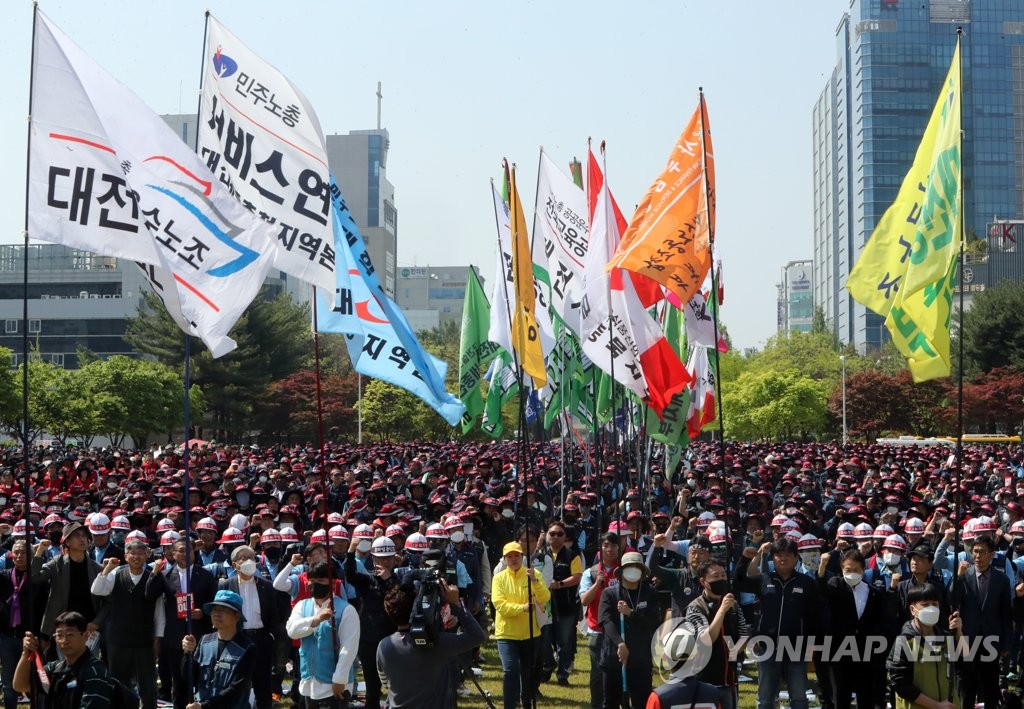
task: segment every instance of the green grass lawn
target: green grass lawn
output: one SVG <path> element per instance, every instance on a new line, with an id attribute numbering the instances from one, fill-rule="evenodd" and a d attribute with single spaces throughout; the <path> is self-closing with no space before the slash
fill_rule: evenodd
<path id="1" fill-rule="evenodd" d="M 578 638 L 575 668 L 569 678 L 570 684 L 567 688 L 559 685 L 553 680 L 541 686 L 542 698 L 538 698 L 537 707 L 564 707 L 572 709 L 586 709 L 590 707 L 589 686 L 589 674 L 590 662 L 585 638 Z M 479 683 L 485 690 L 490 692 L 492 700 L 498 709 L 502 708 L 502 677 L 500 661 L 494 640 L 490 639 L 483 649 L 485 663 L 483 667 L 484 674 Z M 756 706 L 756 672 L 752 663 L 748 663 L 741 674 L 752 677 L 755 681 L 741 682 L 739 686 L 739 705 L 741 709 L 752 709 Z M 459 697 L 459 706 L 477 709 L 485 709 L 486 705 L 471 683 L 467 683 L 474 693 L 470 696 Z M 655 669 L 654 684 L 655 688 L 667 679 L 667 673 L 663 678 Z"/>

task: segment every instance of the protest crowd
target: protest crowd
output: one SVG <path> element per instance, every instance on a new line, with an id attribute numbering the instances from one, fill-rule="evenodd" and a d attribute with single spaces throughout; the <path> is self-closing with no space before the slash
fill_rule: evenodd
<path id="1" fill-rule="evenodd" d="M 590 669 L 576 681 L 592 707 L 737 707 L 740 676 L 755 677 L 757 709 L 772 709 L 783 695 L 792 709 L 807 709 L 810 695 L 824 709 L 910 707 L 940 708 L 1011 705 L 1016 696 L 1024 637 L 1024 456 L 1012 446 L 967 446 L 959 474 L 951 448 L 873 445 L 693 443 L 672 471 L 604 446 L 566 449 L 563 442 L 524 445 L 510 442 L 306 447 L 205 445 L 140 451 L 40 449 L 29 468 L 29 521 L 24 520 L 26 482 L 20 452 L 11 452 L 0 474 L 0 667 L 5 709 L 36 695 L 40 706 L 276 707 L 286 700 L 303 707 L 450 707 L 479 693 L 479 675 L 501 676 L 504 708 L 542 706 L 550 684 L 567 685 L 586 652 Z M 483 655 L 491 637 L 498 657 Z"/>

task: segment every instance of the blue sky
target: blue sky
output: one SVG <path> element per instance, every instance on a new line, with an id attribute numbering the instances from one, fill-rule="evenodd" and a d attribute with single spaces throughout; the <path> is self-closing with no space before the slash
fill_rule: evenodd
<path id="1" fill-rule="evenodd" d="M 209 9 L 244 42 L 276 66 L 308 95 L 327 133 L 376 127 L 376 81 L 383 81 L 383 124 L 392 137 L 387 174 L 397 191 L 400 265 L 476 265 L 490 279 L 494 261 L 494 222 L 488 180 L 499 175 L 502 156 L 518 164 L 522 201 L 532 206 L 539 146 L 564 166 L 574 157 L 585 158 L 587 136 L 608 142 L 608 182 L 627 214 L 660 172 L 672 146 L 696 106 L 699 85 L 705 88 L 715 149 L 718 199 L 717 239 L 724 258 L 726 297 L 722 315 L 736 346 L 758 346 L 776 330 L 775 289 L 784 262 L 812 256 L 811 110 L 836 60 L 835 29 L 849 0 L 585 2 L 308 2 L 226 1 L 155 3 L 144 0 L 91 2 L 42 2 L 41 9 L 93 57 L 159 113 L 194 112 L 199 84 L 204 10 Z M 1 177 L 0 243 L 20 242 L 23 233 L 25 146 L 32 7 L 28 0 L 5 2 L 5 22 L 0 25 L 0 54 L 7 87 L 0 117 L 8 168 Z"/>

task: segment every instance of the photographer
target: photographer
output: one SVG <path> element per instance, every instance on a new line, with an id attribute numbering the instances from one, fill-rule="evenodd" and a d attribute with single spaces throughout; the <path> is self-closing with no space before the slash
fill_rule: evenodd
<path id="1" fill-rule="evenodd" d="M 399 629 L 381 641 L 377 649 L 376 660 L 377 670 L 382 682 L 388 689 L 387 705 L 391 709 L 441 709 L 448 706 L 455 693 L 450 663 L 457 656 L 486 641 L 486 634 L 476 621 L 459 603 L 459 589 L 441 580 L 439 584 L 441 599 L 448 604 L 464 630 L 461 634 L 441 633 L 432 647 L 419 647 L 409 633 L 411 617 L 417 593 L 408 586 L 391 588 L 384 600 L 386 613 Z"/>

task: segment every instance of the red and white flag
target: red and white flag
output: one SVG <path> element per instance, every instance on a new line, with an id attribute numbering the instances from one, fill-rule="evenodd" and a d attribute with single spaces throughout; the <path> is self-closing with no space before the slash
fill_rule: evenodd
<path id="1" fill-rule="evenodd" d="M 686 368 L 693 380 L 687 423 L 687 428 L 691 440 L 696 438 L 704 427 L 716 419 L 715 375 L 709 363 L 707 348 L 698 346 L 693 348 Z"/>
<path id="2" fill-rule="evenodd" d="M 584 272 L 584 297 L 581 305 L 582 319 L 581 346 L 585 354 L 600 368 L 640 397 L 660 416 L 675 394 L 684 390 L 691 379 L 684 366 L 665 338 L 661 329 L 645 308 L 628 273 L 620 269 L 605 271 L 605 264 L 617 248 L 621 234 L 621 215 L 591 151 L 588 160 L 590 241 Z"/>

